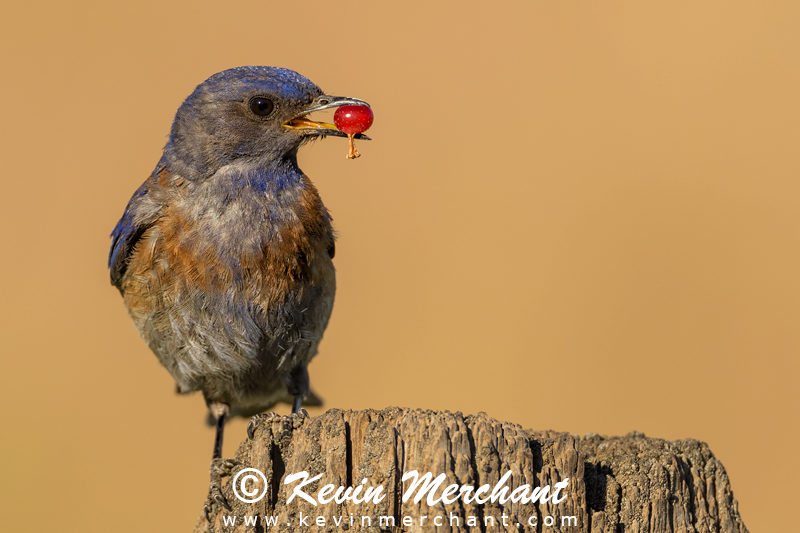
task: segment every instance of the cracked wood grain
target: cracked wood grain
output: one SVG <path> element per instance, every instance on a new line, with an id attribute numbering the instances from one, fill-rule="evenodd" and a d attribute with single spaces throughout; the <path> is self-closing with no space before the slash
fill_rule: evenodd
<path id="1" fill-rule="evenodd" d="M 468 531 L 627 533 L 746 533 L 725 469 L 703 442 L 690 439 L 671 442 L 634 433 L 622 437 L 578 436 L 565 433 L 530 431 L 512 423 L 495 420 L 482 413 L 476 415 L 395 408 L 380 410 L 353 411 L 331 410 L 318 417 L 276 417 L 255 422 L 253 438 L 243 440 L 234 458 L 241 463 L 223 483 L 223 492 L 234 510 L 220 512 L 212 519 L 214 532 L 363 531 L 455 532 Z M 461 498 L 452 504 L 403 501 L 402 496 L 411 481 L 402 482 L 403 473 L 413 470 L 447 475 L 446 484 L 494 486 L 505 472 L 511 470 L 510 487 L 545 486 L 570 478 L 561 503 L 465 503 Z M 287 505 L 293 486 L 283 484 L 286 475 L 304 471 L 323 478 L 303 488 L 313 495 L 324 485 L 357 486 L 366 478 L 371 486 L 383 485 L 386 497 L 378 503 L 333 502 L 315 506 L 297 497 Z M 256 503 L 244 504 L 233 495 L 231 481 L 239 469 L 256 467 L 268 478 L 265 497 Z M 402 528 L 379 525 L 379 516 L 393 517 L 398 527 L 406 516 L 414 525 Z M 193 532 L 206 533 L 210 526 L 202 515 Z M 577 522 L 561 525 L 563 516 L 574 516 Z M 237 516 L 235 525 L 225 525 L 224 517 Z M 245 525 L 244 516 L 255 517 L 257 525 Z M 467 517 L 475 517 L 478 527 L 467 527 Z M 442 527 L 432 524 L 435 516 L 443 516 Z M 307 517 L 308 526 L 299 526 L 300 515 Z M 370 516 L 370 525 L 360 523 L 361 516 Z M 325 526 L 315 525 L 318 515 L 325 519 Z M 546 517 L 553 517 L 554 526 L 545 526 Z M 275 526 L 265 522 L 264 517 L 275 519 Z M 449 524 L 455 516 L 458 526 Z"/>

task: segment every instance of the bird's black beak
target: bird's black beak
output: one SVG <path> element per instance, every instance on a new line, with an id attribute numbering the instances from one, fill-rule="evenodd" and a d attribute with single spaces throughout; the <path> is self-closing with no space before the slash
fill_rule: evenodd
<path id="1" fill-rule="evenodd" d="M 356 105 L 370 107 L 368 103 L 362 100 L 352 98 L 323 95 L 314 99 L 310 107 L 305 110 L 284 123 L 283 127 L 294 130 L 303 130 L 312 135 L 327 135 L 343 137 L 347 137 L 347 134 L 337 129 L 334 124 L 309 120 L 306 116 L 314 112 L 339 107 L 346 105 Z M 369 136 L 359 133 L 354 136 L 355 139 L 364 140 L 371 140 Z"/>

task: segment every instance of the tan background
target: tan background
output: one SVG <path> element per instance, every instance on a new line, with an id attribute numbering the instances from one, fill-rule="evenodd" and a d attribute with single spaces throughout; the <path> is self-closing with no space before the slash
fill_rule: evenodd
<path id="1" fill-rule="evenodd" d="M 345 161 L 346 141 L 329 139 L 302 150 L 301 165 L 318 186 L 341 234 L 336 259 L 340 291 L 319 358 L 310 367 L 313 385 L 331 407 L 359 409 L 395 405 L 487 413 L 534 428 L 621 435 L 632 430 L 669 439 L 692 437 L 706 441 L 727 467 L 745 522 L 753 532 L 790 528 L 798 470 L 798 350 L 800 343 L 799 179 L 800 3 L 788 2 L 532 2 L 446 3 L 194 2 L 55 2 L 8 5 L 2 18 L 2 236 L 2 374 L 3 436 L 0 440 L 2 529 L 36 531 L 189 531 L 205 497 L 212 438 L 200 396 L 177 397 L 170 378 L 139 338 L 106 274 L 107 237 L 132 193 L 156 164 L 178 104 L 207 76 L 234 65 L 261 64 L 292 67 L 334 94 L 363 98 L 373 105 L 377 120 L 357 162 Z M 230 426 L 224 453 L 232 455 L 245 430 L 241 420 Z"/>

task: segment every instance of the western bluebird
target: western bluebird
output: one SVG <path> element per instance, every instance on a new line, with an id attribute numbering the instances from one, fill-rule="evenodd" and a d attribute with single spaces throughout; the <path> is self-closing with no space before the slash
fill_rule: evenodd
<path id="1" fill-rule="evenodd" d="M 308 120 L 308 113 L 344 105 L 369 105 L 361 100 L 326 95 L 318 86 L 292 70 L 250 65 L 217 73 L 199 85 L 178 109 L 163 155 L 149 179 L 135 192 L 113 232 L 109 261 L 112 284 L 117 287 L 140 334 L 175 380 L 180 394 L 201 390 L 216 425 L 209 496 L 205 509 L 207 518 L 215 502 L 230 509 L 220 490 L 222 476 L 228 474 L 235 463 L 220 459 L 225 417 L 255 415 L 284 400 L 292 403 L 295 414 L 310 391 L 307 365 L 315 354 L 331 314 L 335 292 L 334 241 L 331 218 L 313 184 L 297 165 L 297 150 L 308 140 L 329 135 L 347 137 L 332 125 Z"/>

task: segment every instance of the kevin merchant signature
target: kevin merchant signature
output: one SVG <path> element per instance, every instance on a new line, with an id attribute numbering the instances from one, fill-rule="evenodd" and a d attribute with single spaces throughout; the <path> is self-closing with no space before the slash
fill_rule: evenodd
<path id="1" fill-rule="evenodd" d="M 533 487 L 527 484 L 513 488 L 507 484 L 513 473 L 508 469 L 495 485 L 484 484 L 477 488 L 473 485 L 449 484 L 441 490 L 446 480 L 446 474 L 441 474 L 434 478 L 430 472 L 420 476 L 418 470 L 403 473 L 402 482 L 410 482 L 402 497 L 403 504 L 412 500 L 417 505 L 425 498 L 429 507 L 441 503 L 448 505 L 461 500 L 466 504 L 504 503 L 549 503 L 558 504 L 568 497 L 562 494 L 569 486 L 569 477 L 554 484 L 552 491 L 550 485 Z M 285 504 L 289 504 L 297 497 L 316 507 L 332 503 L 341 504 L 345 502 L 378 504 L 386 498 L 385 487 L 369 485 L 365 477 L 358 486 L 352 487 L 337 486 L 328 483 L 315 492 L 307 491 L 305 487 L 319 481 L 324 475 L 311 476 L 307 471 L 286 475 L 284 485 L 294 485 Z M 266 494 L 269 485 L 264 473 L 254 468 L 245 468 L 238 472 L 231 482 L 235 496 L 244 503 L 254 503 L 260 501 Z M 349 519 L 344 517 L 307 516 L 301 511 L 298 526 L 326 526 L 329 519 L 338 526 L 347 520 L 351 526 L 357 518 L 351 512 Z M 427 516 L 414 517 L 404 516 L 401 525 L 408 527 L 417 524 L 423 526 Z M 395 516 L 377 516 L 381 526 L 395 526 Z M 561 516 L 561 526 L 577 526 L 577 516 Z M 264 526 L 277 526 L 277 516 L 263 516 Z M 442 526 L 448 518 L 443 516 L 433 516 L 430 521 L 436 526 Z M 449 520 L 450 526 L 460 527 L 460 517 L 450 512 Z M 242 516 L 245 525 L 256 525 L 259 516 Z M 224 526 L 235 526 L 237 516 L 223 516 Z M 465 521 L 468 527 L 477 526 L 478 518 L 474 516 L 466 516 Z M 491 516 L 484 516 L 484 527 L 495 526 L 495 519 Z M 538 527 L 538 516 L 529 516 L 526 521 L 529 526 Z M 557 520 L 552 516 L 545 516 L 543 526 L 553 526 Z M 372 516 L 360 516 L 362 525 L 372 526 Z M 503 514 L 501 518 L 503 526 L 510 526 L 507 515 Z"/>

